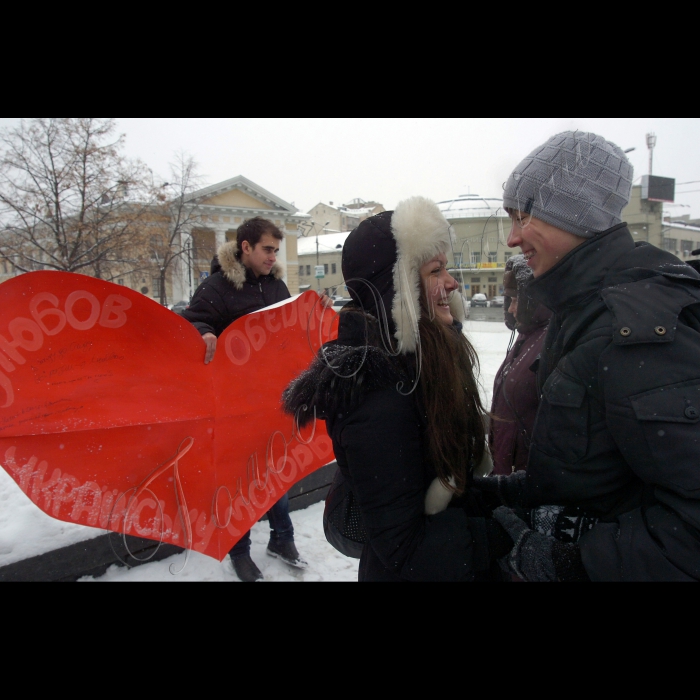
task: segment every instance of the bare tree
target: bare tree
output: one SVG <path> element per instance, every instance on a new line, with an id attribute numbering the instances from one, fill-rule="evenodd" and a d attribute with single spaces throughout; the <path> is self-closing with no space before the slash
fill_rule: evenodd
<path id="1" fill-rule="evenodd" d="M 150 172 L 141 162 L 128 160 L 122 153 L 124 136 L 116 136 L 114 119 L 82 118 L 35 118 L 28 121 L 23 120 L 19 127 L 0 130 L 0 258 L 8 261 L 19 272 L 41 269 L 51 269 L 82 273 L 109 280 L 139 266 L 133 254 L 143 233 L 143 224 L 149 213 L 149 189 L 152 183 Z"/>
<path id="2" fill-rule="evenodd" d="M 156 203 L 149 217 L 149 244 L 151 260 L 157 263 L 160 279 L 160 303 L 167 306 L 167 282 L 171 281 L 181 267 L 178 263 L 184 258 L 187 262 L 188 271 L 191 275 L 192 229 L 200 222 L 200 213 L 198 203 L 193 194 L 200 188 L 202 179 L 197 170 L 198 166 L 194 159 L 183 152 L 179 152 L 170 166 L 170 180 L 157 187 L 155 198 Z M 191 287 L 191 278 L 187 285 Z"/>

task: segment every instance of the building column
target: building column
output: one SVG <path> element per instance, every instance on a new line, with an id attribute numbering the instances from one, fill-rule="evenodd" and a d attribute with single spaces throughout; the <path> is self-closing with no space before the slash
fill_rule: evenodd
<path id="1" fill-rule="evenodd" d="M 216 253 L 218 250 L 226 241 L 226 229 L 218 227 L 215 230 L 215 239 Z"/>

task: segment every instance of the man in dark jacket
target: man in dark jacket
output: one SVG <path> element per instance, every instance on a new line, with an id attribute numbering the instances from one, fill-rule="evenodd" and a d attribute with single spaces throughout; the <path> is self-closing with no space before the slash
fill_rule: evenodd
<path id="1" fill-rule="evenodd" d="M 219 335 L 237 318 L 290 298 L 290 293 L 283 279 L 283 268 L 275 261 L 284 233 L 270 221 L 259 217 L 247 220 L 238 228 L 236 240 L 227 242 L 221 247 L 212 263 L 212 274 L 196 289 L 189 307 L 181 314 L 199 330 L 206 345 L 204 364 L 213 360 Z M 308 564 L 300 557 L 295 545 L 293 525 L 289 513 L 289 500 L 286 493 L 267 513 L 271 529 L 267 553 L 299 568 L 305 568 Z M 250 530 L 236 544 L 229 553 L 237 576 L 243 581 L 251 582 L 264 579 L 263 575 L 250 556 Z"/>
<path id="2" fill-rule="evenodd" d="M 507 560 L 512 572 L 529 581 L 568 580 L 621 581 L 663 580 L 680 582 L 700 579 L 700 275 L 673 255 L 643 242 L 635 243 L 620 214 L 629 200 L 633 176 L 631 165 L 619 147 L 592 133 L 566 132 L 553 137 L 518 164 L 505 185 L 504 204 L 513 222 L 507 245 L 520 247 L 535 277 L 527 292 L 553 310 L 538 371 L 541 399 L 526 472 L 487 479 L 481 487 L 495 491 L 509 507 L 497 508 L 494 514 L 516 543 Z"/>

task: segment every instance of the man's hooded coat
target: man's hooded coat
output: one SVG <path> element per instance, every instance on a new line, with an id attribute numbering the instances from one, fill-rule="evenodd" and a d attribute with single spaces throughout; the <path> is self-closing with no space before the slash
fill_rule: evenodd
<path id="1" fill-rule="evenodd" d="M 201 334 L 212 333 L 218 337 L 232 322 L 243 316 L 287 299 L 291 296 L 283 278 L 284 268 L 276 262 L 269 274 L 257 277 L 250 269 L 244 266 L 237 256 L 238 246 L 235 240 L 223 244 L 212 264 L 212 273 L 197 289 L 188 308 L 182 313 L 183 317 L 194 325 Z"/>

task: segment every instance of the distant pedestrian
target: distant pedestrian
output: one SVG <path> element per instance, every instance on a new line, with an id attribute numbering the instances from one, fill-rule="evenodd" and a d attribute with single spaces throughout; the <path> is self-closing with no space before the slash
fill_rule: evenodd
<path id="1" fill-rule="evenodd" d="M 526 289 L 533 276 L 523 255 L 516 255 L 507 260 L 504 276 L 504 313 L 506 325 L 517 335 L 495 377 L 493 390 L 489 436 L 489 445 L 494 466 L 493 473 L 507 475 L 526 468 L 533 428 L 539 403 L 536 376 L 538 359 L 544 340 L 551 311 L 528 296 Z"/>

